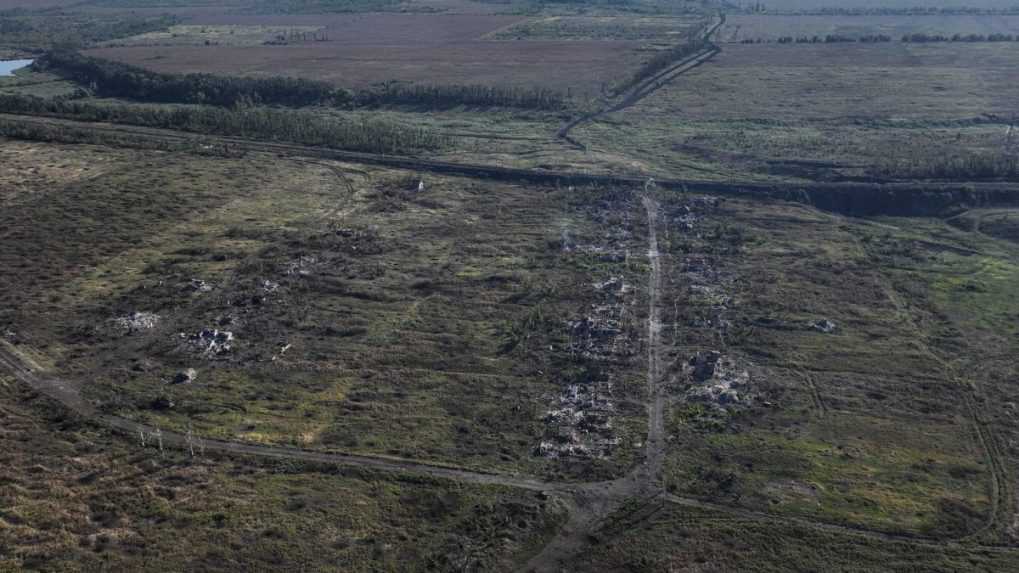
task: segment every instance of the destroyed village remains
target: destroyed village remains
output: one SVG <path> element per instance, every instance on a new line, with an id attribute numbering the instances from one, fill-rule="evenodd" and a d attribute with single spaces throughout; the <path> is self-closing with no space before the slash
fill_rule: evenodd
<path id="1" fill-rule="evenodd" d="M 1019 572 L 1019 3 L 1001 0 L 0 0 L 0 572 L 455 572 L 472 573 Z"/>

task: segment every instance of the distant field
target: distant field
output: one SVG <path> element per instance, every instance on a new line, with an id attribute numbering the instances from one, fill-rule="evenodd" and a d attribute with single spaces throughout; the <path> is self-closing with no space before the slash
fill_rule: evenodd
<path id="1" fill-rule="evenodd" d="M 709 178 L 751 177 L 766 179 L 827 177 L 833 170 L 848 176 L 864 176 L 883 163 L 916 156 L 938 160 L 964 151 L 996 155 L 1006 151 L 1019 103 L 1011 94 L 1019 78 L 1019 44 L 918 45 L 897 43 L 884 44 L 790 45 L 724 45 L 723 51 L 708 63 L 677 79 L 635 106 L 581 127 L 574 133 L 588 148 L 584 156 L 666 176 Z"/>
<path id="2" fill-rule="evenodd" d="M 635 43 L 537 41 L 523 43 L 469 42 L 432 46 L 348 45 L 328 42 L 291 46 L 262 46 L 247 48 L 223 47 L 165 47 L 109 48 L 89 50 L 88 55 L 117 60 L 162 72 L 206 72 L 230 75 L 295 76 L 329 81 L 345 87 L 361 87 L 388 80 L 440 83 L 470 83 L 531 86 L 536 85 L 593 92 L 603 83 L 611 82 L 640 62 Z"/>
<path id="3" fill-rule="evenodd" d="M 961 0 L 950 2 L 942 0 L 771 0 L 763 3 L 769 11 L 805 11 L 836 8 L 841 9 L 895 9 L 965 7 L 985 9 L 1004 9 L 1016 7 L 1014 0 Z M 739 5 L 748 6 L 757 2 L 738 2 Z"/>
<path id="4" fill-rule="evenodd" d="M 392 14 L 266 15 L 244 15 L 209 13 L 185 18 L 186 23 L 162 32 L 153 32 L 121 39 L 108 43 L 119 46 L 174 45 L 203 44 L 207 40 L 219 42 L 226 45 L 246 45 L 259 44 L 281 33 L 318 31 L 325 44 L 407 46 L 444 44 L 452 42 L 477 40 L 488 34 L 496 33 L 503 28 L 526 20 L 517 16 Z"/>
<path id="5" fill-rule="evenodd" d="M 1019 34 L 1019 16 L 981 16 L 977 15 L 911 16 L 876 15 L 872 16 L 793 16 L 771 15 L 730 15 L 720 33 L 720 39 L 729 43 L 749 39 L 775 40 L 786 35 L 791 37 L 837 35 L 850 37 L 883 34 L 897 41 L 905 34 L 921 33 L 934 35 L 973 34 Z"/>
<path id="6" fill-rule="evenodd" d="M 695 70 L 646 105 L 655 105 L 675 118 L 790 120 L 843 118 L 955 118 L 1019 112 L 1019 100 L 1013 97 L 1014 87 L 1019 81 L 1019 44 L 915 45 L 894 43 L 877 45 L 729 45 L 708 65 Z"/>
<path id="7" fill-rule="evenodd" d="M 6 10 L 18 8 L 45 8 L 69 6 L 77 4 L 80 4 L 80 0 L 0 0 L 0 10 Z"/>
<path id="8" fill-rule="evenodd" d="M 197 18 L 168 32 L 157 32 L 111 42 L 112 46 L 87 51 L 92 55 L 121 61 L 163 72 L 204 72 L 233 75 L 280 75 L 326 80 L 345 87 L 362 87 L 388 80 L 436 83 L 474 83 L 504 85 L 537 85 L 589 93 L 627 73 L 643 59 L 638 41 L 540 40 L 525 42 L 499 42 L 480 39 L 523 21 L 522 17 L 479 15 L 360 14 L 303 16 L 222 15 Z M 300 40 L 284 45 L 261 45 L 276 36 L 289 34 L 291 30 L 319 35 L 320 41 Z"/>

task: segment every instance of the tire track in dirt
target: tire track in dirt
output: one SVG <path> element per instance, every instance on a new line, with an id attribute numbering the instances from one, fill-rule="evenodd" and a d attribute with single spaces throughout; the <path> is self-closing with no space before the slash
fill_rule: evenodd
<path id="1" fill-rule="evenodd" d="M 39 374 L 44 370 L 5 341 L 0 341 L 0 366 L 6 369 L 17 379 L 39 392 L 56 400 L 72 411 L 131 438 L 146 437 L 151 446 L 161 440 L 163 447 L 176 447 L 187 450 L 191 447 L 205 451 L 332 464 L 372 469 L 396 473 L 409 473 L 484 485 L 498 485 L 537 491 L 546 491 L 563 488 L 565 484 L 558 484 L 522 476 L 456 468 L 393 457 L 321 452 L 287 447 L 269 446 L 187 436 L 117 416 L 101 414 L 69 382 Z"/>
<path id="2" fill-rule="evenodd" d="M 796 353 L 791 356 L 797 373 L 802 378 L 814 405 L 817 417 L 822 419 L 828 416 L 829 409 L 807 365 L 808 360 L 800 353 Z"/>
<path id="3" fill-rule="evenodd" d="M 906 543 L 916 546 L 993 553 L 1019 553 L 1019 548 L 1002 545 L 990 545 L 964 542 L 967 537 L 955 538 L 939 538 L 917 534 L 894 533 L 821 521 L 806 517 L 777 515 L 763 511 L 759 511 L 680 497 L 667 493 L 662 499 L 675 505 L 721 513 L 732 518 L 742 519 L 753 522 L 768 522 L 791 526 L 796 526 L 815 531 L 860 537 L 891 543 Z"/>
<path id="4" fill-rule="evenodd" d="M 646 213 L 648 224 L 648 258 L 651 268 L 648 286 L 648 357 L 647 378 L 648 400 L 648 433 L 643 474 L 641 481 L 642 488 L 647 493 L 660 491 L 661 473 L 665 456 L 664 433 L 664 415 L 666 400 L 661 383 L 662 378 L 661 359 L 661 333 L 662 327 L 660 301 L 662 281 L 662 269 L 657 232 L 657 224 L 659 213 L 659 203 L 646 195 L 642 200 Z"/>
<path id="5" fill-rule="evenodd" d="M 982 419 L 979 408 L 975 404 L 980 392 L 974 382 L 963 380 L 956 372 L 954 367 L 938 355 L 927 342 L 925 333 L 917 324 L 909 310 L 900 298 L 890 280 L 882 273 L 878 277 L 883 292 L 895 309 L 903 324 L 907 325 L 915 334 L 915 339 L 919 350 L 942 368 L 945 381 L 957 388 L 965 405 L 976 441 L 982 451 L 990 469 L 989 489 L 991 506 L 985 524 L 975 531 L 962 537 L 974 539 L 983 533 L 999 531 L 1011 524 L 1015 518 L 1015 500 L 1011 485 L 1011 478 L 999 448 L 997 439 L 989 425 Z M 865 252 L 861 244 L 860 249 Z"/>

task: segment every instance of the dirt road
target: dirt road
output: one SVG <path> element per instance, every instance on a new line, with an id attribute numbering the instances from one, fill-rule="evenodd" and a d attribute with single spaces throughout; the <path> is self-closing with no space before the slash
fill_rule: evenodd
<path id="1" fill-rule="evenodd" d="M 648 257 L 651 269 L 648 284 L 648 331 L 647 335 L 648 353 L 647 379 L 648 401 L 648 434 L 646 444 L 646 452 L 641 486 L 645 495 L 660 492 L 661 472 L 665 455 L 664 430 L 664 422 L 666 398 L 662 386 L 661 349 L 661 311 L 660 304 L 662 280 L 662 263 L 658 245 L 657 224 L 659 213 L 659 204 L 650 197 L 643 197 L 643 204 L 646 210 L 648 225 Z"/>
<path id="2" fill-rule="evenodd" d="M 83 398 L 77 388 L 69 382 L 47 375 L 39 365 L 5 341 L 0 341 L 0 368 L 6 369 L 16 378 L 39 392 L 56 400 L 72 411 L 152 447 L 176 448 L 273 458 L 323 463 L 372 469 L 397 473 L 410 473 L 454 480 L 469 483 L 504 486 L 539 491 L 561 489 L 563 485 L 515 475 L 483 472 L 431 464 L 394 457 L 359 455 L 313 451 L 287 447 L 278 447 L 192 437 L 143 424 L 121 417 L 101 414 Z"/>

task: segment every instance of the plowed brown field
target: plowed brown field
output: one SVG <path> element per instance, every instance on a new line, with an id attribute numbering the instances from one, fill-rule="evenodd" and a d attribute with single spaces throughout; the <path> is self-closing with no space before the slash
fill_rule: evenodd
<path id="1" fill-rule="evenodd" d="M 478 38 L 519 21 L 521 17 L 480 15 L 363 14 L 322 16 L 252 16 L 226 15 L 199 17 L 187 23 L 215 25 L 271 26 L 324 26 L 328 41 L 281 46 L 175 46 L 161 45 L 101 48 L 88 51 L 90 55 L 122 61 L 162 72 L 201 72 L 242 75 L 282 75 L 326 80 L 347 87 L 360 87 L 387 80 L 442 83 L 475 83 L 509 85 L 539 85 L 590 93 L 632 70 L 645 56 L 638 51 L 641 43 L 626 41 L 486 41 Z"/>

